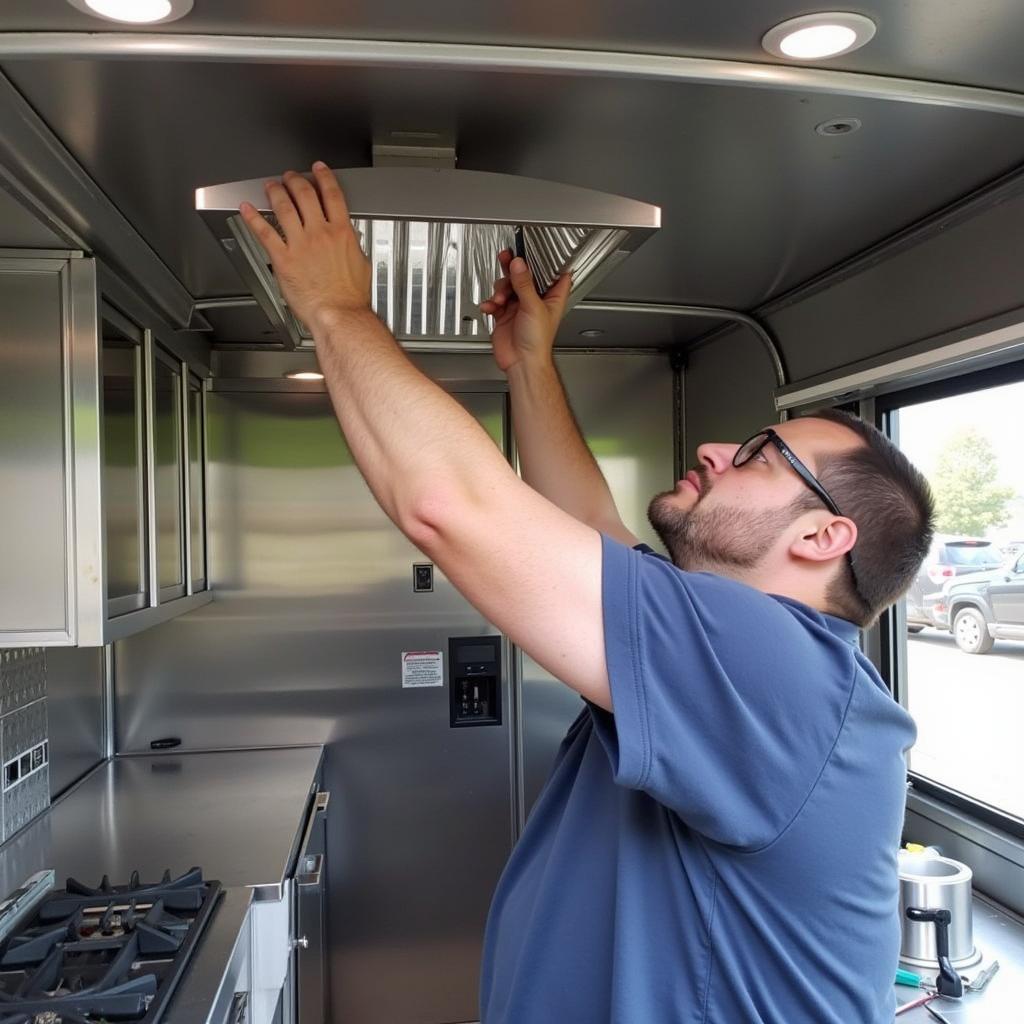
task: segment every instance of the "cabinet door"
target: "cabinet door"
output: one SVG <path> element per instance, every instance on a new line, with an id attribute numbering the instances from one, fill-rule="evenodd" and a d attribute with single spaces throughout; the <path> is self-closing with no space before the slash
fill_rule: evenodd
<path id="1" fill-rule="evenodd" d="M 148 554 L 146 540 L 146 478 L 143 412 L 143 371 L 142 332 L 114 310 L 104 308 L 101 341 L 104 460 L 103 476 L 107 579 L 107 613 L 110 618 L 148 605 Z"/>
<path id="2" fill-rule="evenodd" d="M 0 266 L 0 306 L 5 311 L 0 326 L 0 406 L 3 418 L 3 500 L 0 504 L 0 563 L 5 582 L 0 595 L 0 625 L 6 632 L 32 631 L 71 632 L 68 603 L 65 446 L 66 408 L 62 385 L 61 264 L 55 261 L 4 261 Z"/>
<path id="3" fill-rule="evenodd" d="M 95 402 L 99 389 L 95 262 L 70 253 L 46 258 L 20 255 L 0 258 L 0 564 L 0 647 L 100 643 L 103 629 L 103 537 L 99 503 L 101 486 L 100 425 Z"/>
<path id="4" fill-rule="evenodd" d="M 154 499 L 157 565 L 157 581 L 161 603 L 185 594 L 185 559 L 183 415 L 182 382 L 181 364 L 159 347 L 153 346 L 153 381 Z"/>

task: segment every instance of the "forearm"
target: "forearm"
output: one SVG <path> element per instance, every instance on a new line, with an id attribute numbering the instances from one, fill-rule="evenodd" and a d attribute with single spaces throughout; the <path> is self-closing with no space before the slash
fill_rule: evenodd
<path id="1" fill-rule="evenodd" d="M 543 496 L 579 520 L 599 529 L 618 522 L 618 514 L 608 485 L 573 416 L 564 387 L 552 360 L 539 358 L 532 360 L 522 360 L 512 365 L 508 371 L 513 423 L 523 479 Z"/>
<path id="2" fill-rule="evenodd" d="M 392 520 L 404 529 L 423 503 L 441 494 L 468 494 L 492 473 L 511 473 L 505 459 L 476 421 L 450 396 L 412 365 L 389 331 L 370 310 L 336 315 L 313 327 L 319 361 L 341 428 L 358 466 L 375 497 Z"/>

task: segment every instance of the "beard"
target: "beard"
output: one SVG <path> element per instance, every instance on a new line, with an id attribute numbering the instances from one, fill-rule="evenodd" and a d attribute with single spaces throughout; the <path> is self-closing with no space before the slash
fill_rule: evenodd
<path id="1" fill-rule="evenodd" d="M 795 511 L 789 506 L 758 511 L 737 507 L 701 507 L 701 503 L 710 491 L 710 480 L 703 466 L 696 469 L 701 482 L 700 497 L 692 509 L 684 510 L 673 504 L 674 490 L 656 495 L 648 505 L 648 520 L 677 566 L 690 571 L 743 570 L 753 569 L 761 562 L 780 535 L 793 520 Z"/>

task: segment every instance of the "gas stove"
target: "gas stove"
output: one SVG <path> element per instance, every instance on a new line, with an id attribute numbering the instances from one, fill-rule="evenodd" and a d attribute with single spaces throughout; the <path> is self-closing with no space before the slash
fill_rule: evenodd
<path id="1" fill-rule="evenodd" d="M 68 878 L 65 890 L 50 893 L 9 932 L 0 946 L 0 1024 L 97 1024 L 101 1022 L 132 1021 L 157 1024 L 221 892 L 220 882 L 203 880 L 201 869 L 195 867 L 176 879 L 167 871 L 158 883 L 142 883 L 136 871 L 126 885 L 111 885 L 106 875 L 95 889 Z"/>

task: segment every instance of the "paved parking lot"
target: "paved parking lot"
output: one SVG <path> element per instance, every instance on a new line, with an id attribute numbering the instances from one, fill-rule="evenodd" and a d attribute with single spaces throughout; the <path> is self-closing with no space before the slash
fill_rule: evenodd
<path id="1" fill-rule="evenodd" d="M 926 628 L 922 633 L 908 637 L 908 706 L 918 725 L 919 739 L 909 758 L 913 770 L 1016 815 L 1024 819 L 1024 747 L 1020 736 L 1024 713 L 1024 642 L 998 641 L 990 654 L 969 656 L 958 649 L 950 635 Z"/>

